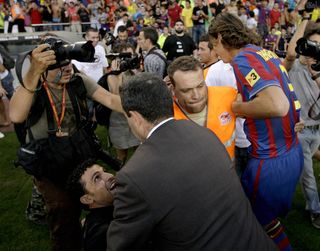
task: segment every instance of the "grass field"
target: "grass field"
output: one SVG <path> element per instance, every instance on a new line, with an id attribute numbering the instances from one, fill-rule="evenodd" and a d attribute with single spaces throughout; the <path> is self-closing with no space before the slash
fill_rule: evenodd
<path id="1" fill-rule="evenodd" d="M 6 137 L 0 140 L 0 227 L 0 251 L 31 251 L 50 250 L 49 239 L 49 233 L 46 226 L 38 226 L 26 221 L 24 212 L 31 194 L 32 182 L 32 178 L 24 173 L 22 169 L 14 167 L 13 162 L 18 144 L 14 133 L 6 133 Z M 299 186 L 297 189 L 293 205 L 291 211 L 283 222 L 290 240 L 295 251 L 316 251 L 320 250 L 320 231 L 313 228 L 310 223 L 309 216 L 304 209 L 304 200 Z M 315 162 L 316 176 L 319 182 L 320 165 L 319 162 Z M 97 133 L 103 140 L 104 129 L 98 127 Z"/>

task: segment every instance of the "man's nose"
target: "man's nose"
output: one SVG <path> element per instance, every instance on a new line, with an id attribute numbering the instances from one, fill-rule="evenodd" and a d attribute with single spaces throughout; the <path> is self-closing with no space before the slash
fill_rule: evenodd
<path id="1" fill-rule="evenodd" d="M 192 90 L 192 98 L 195 99 L 199 98 L 200 95 L 198 90 L 196 88 Z"/>
<path id="2" fill-rule="evenodd" d="M 114 176 L 110 173 L 104 172 L 103 175 L 105 181 L 106 179 L 106 181 L 113 177 Z"/>

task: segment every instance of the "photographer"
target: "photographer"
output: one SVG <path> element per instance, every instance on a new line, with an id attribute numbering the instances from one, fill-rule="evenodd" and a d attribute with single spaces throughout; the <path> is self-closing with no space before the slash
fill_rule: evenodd
<path id="1" fill-rule="evenodd" d="M 317 150 L 320 143 L 320 121 L 311 119 L 308 114 L 310 108 L 315 102 L 320 93 L 317 84 L 320 85 L 320 73 L 312 69 L 312 65 L 317 61 L 314 58 L 301 55 L 297 58 L 296 48 L 298 39 L 302 37 L 310 41 L 318 43 L 320 42 L 320 24 L 315 24 L 312 22 L 308 22 L 310 14 L 305 11 L 302 21 L 290 42 L 288 48 L 287 55 L 284 62 L 285 66 L 289 73 L 289 77 L 291 80 L 296 94 L 301 104 L 301 111 L 300 116 L 305 125 L 304 129 L 298 133 L 298 137 L 303 149 L 304 165 L 300 180 L 306 201 L 306 209 L 309 211 L 312 225 L 316 228 L 320 230 L 320 205 L 316 179 L 314 175 L 312 156 Z M 300 1 L 299 8 L 303 9 L 307 1 Z M 318 48 L 315 48 L 313 55 L 317 55 L 316 50 L 320 50 L 319 44 L 317 44 Z M 299 47 L 310 50 L 311 49 L 303 45 Z M 316 59 L 319 61 L 320 57 Z"/>
<path id="2" fill-rule="evenodd" d="M 95 157 L 95 150 L 93 146 L 92 137 L 84 127 L 87 123 L 86 117 L 87 113 L 85 98 L 91 98 L 112 109 L 122 112 L 120 98 L 113 94 L 109 93 L 84 74 L 74 73 L 70 60 L 66 64 L 56 65 L 62 61 L 56 60 L 61 56 L 55 46 L 44 43 L 35 48 L 30 54 L 30 66 L 23 79 L 23 83 L 15 92 L 10 102 L 10 118 L 15 123 L 21 123 L 27 121 L 27 144 L 24 152 L 35 153 L 29 157 L 29 163 L 24 163 L 24 169 L 35 177 L 35 183 L 44 198 L 48 215 L 48 219 L 53 250 L 80 250 L 80 226 L 79 222 L 80 210 L 79 204 L 70 197 L 65 188 L 67 178 L 74 168 L 81 162 L 90 157 Z M 41 115 L 34 122 L 34 112 Z M 33 145 L 34 149 L 27 149 Z"/>
<path id="3" fill-rule="evenodd" d="M 144 57 L 144 71 L 146 72 L 153 73 L 161 77 L 162 78 L 166 76 L 167 61 L 164 52 L 158 48 L 157 44 L 158 38 L 158 34 L 156 30 L 154 28 L 150 27 L 145 27 L 139 32 L 138 41 L 138 45 L 142 51 L 147 54 Z"/>
<path id="4" fill-rule="evenodd" d="M 132 37 L 129 37 L 128 34 L 127 27 L 123 25 L 118 27 L 118 35 L 112 46 L 114 48 L 120 44 L 123 43 L 128 43 L 135 47 L 137 46 L 137 44 Z"/>
<path id="5" fill-rule="evenodd" d="M 141 142 L 132 134 L 127 121 L 124 114 L 114 111 L 111 112 L 110 118 L 110 122 L 108 130 L 111 142 L 116 150 L 117 159 L 123 163 L 127 160 L 128 156 L 128 150 L 131 148 L 135 149 Z M 110 92 L 119 95 L 119 88 L 126 82 L 135 75 L 135 69 L 130 69 L 134 67 L 127 67 L 121 70 L 121 74 L 113 74 L 113 72 L 119 72 L 122 58 L 115 58 L 111 64 L 112 71 L 107 78 L 107 82 Z M 122 43 L 114 47 L 113 52 L 116 53 L 129 53 L 134 54 L 135 48 L 131 44 L 127 43 Z M 136 65 L 138 68 L 139 64 Z"/>

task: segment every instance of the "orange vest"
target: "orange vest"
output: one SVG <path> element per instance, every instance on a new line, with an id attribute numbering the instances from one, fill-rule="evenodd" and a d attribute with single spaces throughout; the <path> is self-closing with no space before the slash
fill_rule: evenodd
<path id="1" fill-rule="evenodd" d="M 232 111 L 231 106 L 232 102 L 236 99 L 237 92 L 234 88 L 230 87 L 218 86 L 209 86 L 208 89 L 207 118 L 206 123 L 206 127 L 215 133 L 216 135 L 225 146 L 228 153 L 231 159 L 233 160 L 235 156 L 235 135 L 236 117 Z M 187 115 L 183 112 L 179 106 L 174 101 L 174 116 L 176 120 L 184 119 L 188 119 Z"/>

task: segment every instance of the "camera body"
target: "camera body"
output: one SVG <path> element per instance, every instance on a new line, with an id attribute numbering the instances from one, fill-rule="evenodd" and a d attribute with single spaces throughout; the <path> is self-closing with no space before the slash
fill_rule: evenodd
<path id="1" fill-rule="evenodd" d="M 320 71 L 320 44 L 306 39 L 307 38 L 300 38 L 297 42 L 297 44 L 295 50 L 298 54 L 308 57 L 314 58 L 317 62 L 317 63 L 312 65 L 311 68 L 316 71 Z"/>
<path id="2" fill-rule="evenodd" d="M 124 52 L 120 53 L 110 53 L 105 56 L 112 61 L 112 60 L 119 59 L 119 63 L 118 65 L 119 71 L 120 73 L 128 70 L 138 69 L 140 66 L 140 61 L 137 55 L 133 55 L 129 52 Z"/>
<path id="3" fill-rule="evenodd" d="M 54 37 L 48 37 L 42 42 L 50 45 L 49 46 L 46 50 L 53 50 L 55 53 L 57 63 L 48 67 L 48 70 L 50 70 L 62 67 L 68 65 L 71 61 L 72 59 L 76 60 L 80 62 L 94 62 L 95 60 L 94 56 L 95 52 L 95 50 L 92 44 L 92 41 L 82 42 L 78 42 L 74 44 L 69 44 L 58 38 Z"/>

